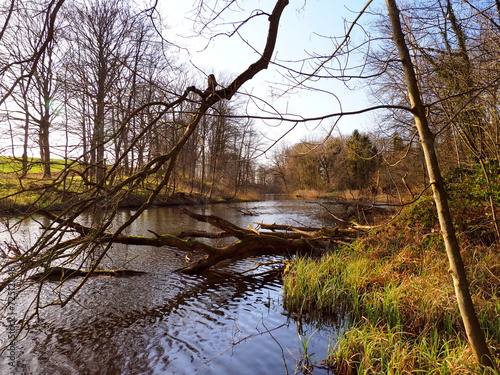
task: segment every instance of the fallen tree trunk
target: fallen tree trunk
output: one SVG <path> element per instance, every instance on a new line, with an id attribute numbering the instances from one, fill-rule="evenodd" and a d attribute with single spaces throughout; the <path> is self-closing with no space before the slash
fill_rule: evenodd
<path id="1" fill-rule="evenodd" d="M 360 233 L 360 229 L 345 228 L 341 228 L 337 227 L 333 228 L 329 228 L 321 227 L 323 228 L 313 227 L 297 227 L 290 225 L 282 225 L 273 223 L 273 224 L 258 223 L 258 228 L 267 230 L 271 230 L 273 232 L 278 231 L 282 231 L 300 233 L 305 233 L 314 234 L 318 236 L 324 235 L 329 236 L 336 237 L 340 236 L 356 238 Z"/>
<path id="2" fill-rule="evenodd" d="M 332 248 L 336 243 L 344 245 L 352 241 L 360 232 L 351 228 L 344 229 L 338 228 L 330 229 L 324 228 L 298 227 L 259 223 L 256 229 L 249 226 L 249 229 L 241 228 L 226 220 L 214 215 L 200 215 L 183 208 L 181 212 L 198 221 L 206 222 L 222 231 L 215 233 L 201 231 L 184 231 L 177 235 L 153 233 L 153 237 L 134 236 L 121 234 L 115 237 L 112 233 L 105 233 L 98 237 L 91 237 L 91 241 L 95 243 L 106 243 L 110 242 L 131 245 L 163 247 L 168 246 L 185 251 L 201 251 L 207 256 L 198 260 L 176 271 L 187 273 L 200 273 L 218 263 L 225 260 L 248 254 L 262 253 L 291 254 L 307 254 L 324 251 Z M 64 224 L 81 235 L 80 236 L 60 243 L 53 250 L 63 249 L 80 244 L 85 238 L 93 233 L 93 229 L 77 223 L 68 223 L 50 213 L 44 213 L 54 221 Z M 205 242 L 199 241 L 193 238 L 221 238 L 224 237 L 235 237 L 237 241 L 229 245 L 218 247 Z M 270 232 L 262 232 L 257 229 L 270 229 Z"/>
<path id="3" fill-rule="evenodd" d="M 34 274 L 30 278 L 31 280 L 40 281 L 44 280 L 57 281 L 64 281 L 71 278 L 80 277 L 84 277 L 88 275 L 93 276 L 127 277 L 136 276 L 146 274 L 146 272 L 127 269 L 105 270 L 85 270 L 68 268 L 66 267 L 57 266 L 48 268 L 42 272 Z"/>

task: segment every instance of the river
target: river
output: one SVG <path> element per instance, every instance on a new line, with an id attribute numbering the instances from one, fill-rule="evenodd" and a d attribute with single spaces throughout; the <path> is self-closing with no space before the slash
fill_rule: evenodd
<path id="1" fill-rule="evenodd" d="M 19 364 L 25 367 L 26 374 L 212 374 L 222 375 L 295 374 L 304 356 L 301 340 L 309 340 L 308 351 L 314 364 L 318 364 L 326 358 L 329 345 L 336 346 L 338 330 L 332 323 L 304 322 L 299 333 L 297 322 L 287 314 L 282 305 L 282 286 L 280 281 L 257 275 L 262 269 L 239 275 L 244 271 L 252 270 L 258 262 L 282 260 L 277 256 L 263 256 L 225 262 L 203 275 L 191 276 L 172 272 L 186 264 L 186 257 L 195 258 L 199 254 L 186 254 L 176 249 L 115 245 L 102 265 L 107 268 L 128 268 L 148 272 L 144 275 L 126 278 L 95 277 L 90 279 L 71 302 L 63 308 L 55 306 L 42 309 L 39 319 L 33 322 L 26 336 L 17 339 L 15 353 Z M 303 201 L 266 201 L 255 203 L 221 204 L 189 208 L 195 212 L 218 215 L 243 227 L 260 222 L 313 226 L 332 225 L 328 217 L 319 205 Z M 149 235 L 148 230 L 158 233 L 176 233 L 186 229 L 212 229 L 207 224 L 198 222 L 180 213 L 180 207 L 153 207 L 144 212 L 130 228 L 128 234 Z M 39 230 L 36 220 L 27 220 L 16 235 L 28 244 Z M 15 303 L 17 320 L 27 308 L 31 291 L 27 290 Z M 1 357 L 1 374 L 11 374 L 6 351 Z M 116 219 L 117 225 L 127 219 L 134 211 L 121 210 Z M 49 296 L 58 285 L 54 283 L 48 283 L 43 292 Z M 68 290 L 82 279 L 72 279 L 63 287 Z M 331 374 L 329 370 L 315 367 L 314 374 Z M 2 327 L 4 334 L 7 325 L 4 320 Z M 23 374 L 19 367 L 16 373 Z"/>

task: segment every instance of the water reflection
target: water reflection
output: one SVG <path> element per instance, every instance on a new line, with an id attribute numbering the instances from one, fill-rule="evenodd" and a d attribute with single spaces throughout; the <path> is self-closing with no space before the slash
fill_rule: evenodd
<path id="1" fill-rule="evenodd" d="M 286 374 L 284 356 L 289 373 L 293 373 L 301 354 L 296 322 L 287 318 L 281 306 L 281 285 L 278 280 L 249 275 L 244 277 L 236 273 L 253 268 L 257 261 L 279 261 L 280 257 L 268 256 L 225 263 L 216 269 L 201 276 L 182 275 L 172 272 L 186 264 L 184 254 L 174 249 L 141 247 L 120 245 L 113 247 L 104 267 L 117 268 L 124 267 L 147 271 L 146 275 L 129 278 L 92 278 L 69 305 L 64 308 L 50 307 L 42 310 L 40 318 L 26 337 L 20 341 L 22 359 L 33 374 L 219 374 Z M 302 225 L 327 225 L 317 206 L 300 202 L 264 202 L 263 204 L 251 203 L 233 206 L 223 205 L 196 208 L 197 212 L 219 215 L 244 227 L 255 222 L 298 223 Z M 144 235 L 148 229 L 158 233 L 175 233 L 185 229 L 210 230 L 208 226 L 179 213 L 179 208 L 153 208 L 144 213 L 127 232 Z M 320 326 L 310 340 L 310 353 L 315 352 L 314 359 L 319 362 L 326 357 L 328 343 L 336 340 L 333 328 Z M 131 212 L 122 211 L 118 214 L 116 226 L 127 220 Z M 304 335 L 309 336 L 319 327 L 315 325 L 304 325 Z M 64 287 L 70 289 L 80 280 L 72 280 Z M 27 300 L 19 302 L 19 309 L 26 308 Z M 253 216 L 240 214 L 242 209 L 252 212 Z M 7 368 L 3 357 L 1 369 Z M 52 293 L 48 284 L 46 294 Z M 314 374 L 326 373 L 323 369 Z"/>

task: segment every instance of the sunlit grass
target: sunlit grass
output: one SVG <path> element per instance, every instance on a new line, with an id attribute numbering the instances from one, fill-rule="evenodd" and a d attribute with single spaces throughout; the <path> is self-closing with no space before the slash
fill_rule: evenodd
<path id="1" fill-rule="evenodd" d="M 52 210 L 62 209 L 73 203 L 84 200 L 96 194 L 92 183 L 85 182 L 80 174 L 85 170 L 85 166 L 77 162 L 58 160 L 51 160 L 51 177 L 43 178 L 43 164 L 40 159 L 29 159 L 26 173 L 24 173 L 22 159 L 0 156 L 0 209 L 10 211 L 25 211 L 26 209 L 41 208 Z M 151 193 L 157 189 L 163 177 L 161 173 L 141 178 L 120 187 L 119 192 L 105 198 L 106 202 L 99 202 L 110 207 L 139 205 L 147 201 Z M 193 187 L 193 182 L 181 176 L 176 176 L 175 188 L 167 185 L 157 197 L 157 203 L 196 202 L 205 198 Z M 256 200 L 252 194 L 233 196 L 232 190 L 225 194 L 226 188 L 215 184 L 210 202 L 226 202 L 225 196 L 230 196 L 234 200 Z M 106 181 L 106 188 L 114 187 L 123 182 L 130 176 L 118 173 Z M 205 193 L 210 192 L 211 185 L 205 185 Z"/>
<path id="2" fill-rule="evenodd" d="M 21 158 L 15 158 L 3 156 L 0 156 L 0 173 L 7 174 L 21 174 L 23 171 L 23 164 Z M 43 164 L 40 158 L 29 158 L 27 166 L 28 174 L 34 175 L 43 173 Z M 55 159 L 50 162 L 51 170 L 56 173 L 64 169 L 67 164 L 66 164 L 64 160 Z"/>
<path id="3" fill-rule="evenodd" d="M 65 174 L 65 179 L 61 178 L 61 172 L 72 170 L 76 171 L 80 169 L 80 165 L 74 162 L 55 159 L 51 161 L 51 177 L 47 178 L 43 178 L 43 164 L 39 158 L 29 158 L 25 172 L 23 168 L 22 158 L 16 158 L 0 156 L 0 207 L 5 210 L 24 210 L 29 207 L 57 209 L 61 207 L 67 199 L 69 195 L 77 195 L 82 194 L 85 190 L 81 178 L 78 174 L 72 173 Z"/>
<path id="4" fill-rule="evenodd" d="M 459 335 L 448 338 L 443 338 L 442 334 L 436 330 L 429 331 L 424 335 L 415 336 L 404 331 L 397 327 L 392 327 L 388 325 L 374 325 L 369 322 L 362 322 L 352 327 L 343 336 L 336 351 L 332 354 L 330 360 L 335 363 L 338 373 L 347 374 L 362 374 L 366 373 L 375 374 L 486 374 L 485 369 L 476 365 L 466 339 Z"/>
<path id="5" fill-rule="evenodd" d="M 341 314 L 349 316 L 350 326 L 338 344 L 337 350 L 332 350 L 328 360 L 343 374 L 393 374 L 426 373 L 437 374 L 484 373 L 476 364 L 465 337 L 448 267 L 447 258 L 438 234 L 421 232 L 418 226 L 403 228 L 404 222 L 391 228 L 370 234 L 350 247 L 341 248 L 325 255 L 320 259 L 297 258 L 288 269 L 284 277 L 284 304 L 289 311 L 306 312 L 336 317 Z M 464 257 L 471 280 L 471 289 L 481 323 L 491 347 L 500 354 L 500 253 L 498 249 L 473 246 L 463 243 Z"/>

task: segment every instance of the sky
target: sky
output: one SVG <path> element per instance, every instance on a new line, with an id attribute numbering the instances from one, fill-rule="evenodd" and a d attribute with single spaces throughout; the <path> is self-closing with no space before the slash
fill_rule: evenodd
<path id="1" fill-rule="evenodd" d="M 191 67 L 191 75 L 196 82 L 191 83 L 203 88 L 208 74 L 214 73 L 219 83 L 229 82 L 257 60 L 265 44 L 268 26 L 267 16 L 254 18 L 240 29 L 240 36 L 236 35 L 229 37 L 222 35 L 210 40 L 195 35 L 192 27 L 201 25 L 193 22 L 193 10 L 201 0 L 163 0 L 158 2 L 159 12 L 168 28 L 164 34 L 166 38 L 185 48 L 180 58 Z M 282 15 L 274 57 L 280 61 L 297 60 L 314 53 L 329 56 L 335 48 L 332 41 L 324 36 L 343 36 L 347 27 L 345 22 L 352 22 L 368 0 L 291 0 Z M 283 77 L 284 70 L 271 65 L 244 85 L 240 91 L 269 102 L 280 113 L 292 117 L 312 118 L 340 112 L 340 102 L 344 111 L 358 110 L 370 106 L 362 88 L 351 90 L 336 80 L 323 80 L 316 84 L 322 91 L 311 91 L 295 88 L 284 93 L 282 89 L 287 82 Z M 271 158 L 274 150 L 282 145 L 289 146 L 303 140 L 318 141 L 324 138 L 335 124 L 333 118 L 320 122 L 295 123 L 287 122 L 280 123 L 269 121 L 255 120 L 255 127 L 263 137 L 265 145 L 264 150 L 276 141 L 280 140 L 277 146 L 266 153 L 260 160 L 265 163 L 267 158 Z M 212 32 L 234 30 L 228 22 L 242 19 L 242 14 L 247 14 L 259 8 L 270 14 L 275 4 L 275 0 L 238 0 L 239 8 L 224 13 L 224 24 L 213 28 Z M 333 134 L 350 135 L 355 129 L 368 132 L 375 121 L 372 114 L 344 117 L 335 126 Z M 251 115 L 263 115 L 262 111 L 250 102 L 246 107 Z M 361 40 L 363 34 L 357 29 L 353 36 L 353 40 Z M 205 0 L 206 4 L 225 3 L 217 0 Z M 38 150 L 35 146 L 32 151 L 34 157 L 38 157 Z M 59 142 L 51 140 L 52 147 Z M 50 134 L 53 139 L 57 134 Z M 364 16 L 362 22 L 369 18 Z"/>
<path id="2" fill-rule="evenodd" d="M 175 42 L 189 48 L 190 54 L 184 54 L 184 58 L 192 64 L 194 73 L 200 75 L 214 73 L 217 78 L 228 74 L 232 79 L 260 57 L 248 44 L 258 51 L 263 51 L 268 24 L 267 17 L 255 18 L 241 29 L 241 35 L 247 43 L 237 36 L 218 36 L 207 45 L 208 40 L 200 37 L 185 38 L 189 35 L 193 35 L 193 21 L 189 19 L 192 10 L 199 1 L 190 0 L 186 1 L 166 0 L 161 3 L 161 11 L 167 24 L 176 34 Z M 327 0 L 291 0 L 282 15 L 275 55 L 278 59 L 287 61 L 305 57 L 309 53 L 331 54 L 335 47 L 330 39 L 321 36 L 345 36 L 346 25 L 344 21 L 352 22 L 367 2 L 363 0 L 339 1 Z M 308 117 L 316 117 L 340 111 L 339 99 L 345 111 L 356 110 L 369 106 L 368 100 L 362 88 L 349 89 L 343 84 L 334 80 L 328 80 L 319 84 L 323 92 L 306 91 L 297 88 L 281 95 L 276 89 L 284 82 L 279 70 L 271 65 L 267 70 L 258 74 L 254 79 L 243 86 L 243 90 L 265 99 L 282 112 Z M 320 123 L 314 122 L 299 125 L 283 140 L 287 144 L 292 144 L 305 139 L 318 139 L 326 135 L 333 125 L 332 119 Z M 373 121 L 373 116 L 369 115 L 343 117 L 337 125 L 335 129 L 343 134 L 351 134 L 354 129 L 369 131 Z M 269 140 L 276 140 L 289 130 L 292 124 L 288 123 L 275 127 L 258 120 L 255 125 Z M 240 0 L 239 4 L 245 10 L 262 9 L 270 13 L 276 1 L 269 0 Z M 227 14 L 224 21 L 229 22 L 232 17 L 241 17 L 241 11 L 234 11 Z M 361 40 L 364 36 L 357 29 L 352 38 Z M 223 30 L 219 28 L 215 32 Z"/>

